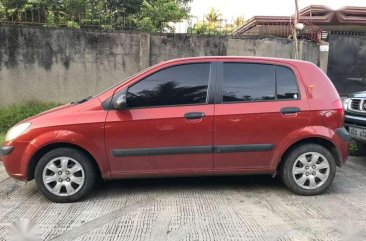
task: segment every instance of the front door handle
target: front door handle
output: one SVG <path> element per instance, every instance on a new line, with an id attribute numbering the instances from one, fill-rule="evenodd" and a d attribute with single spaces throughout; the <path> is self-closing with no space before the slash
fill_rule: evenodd
<path id="1" fill-rule="evenodd" d="M 205 113 L 201 112 L 189 112 L 184 114 L 184 118 L 189 119 L 200 119 L 204 117 L 205 115 Z"/>
<path id="2" fill-rule="evenodd" d="M 281 108 L 280 112 L 283 114 L 295 114 L 301 111 L 302 110 L 298 107 L 285 107 Z"/>

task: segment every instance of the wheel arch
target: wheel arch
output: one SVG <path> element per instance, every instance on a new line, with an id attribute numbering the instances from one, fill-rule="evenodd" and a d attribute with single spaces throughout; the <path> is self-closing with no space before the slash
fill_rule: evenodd
<path id="1" fill-rule="evenodd" d="M 44 155 L 48 152 L 55 149 L 60 148 L 71 148 L 79 151 L 83 153 L 89 157 L 92 162 L 94 168 L 95 168 L 97 176 L 100 177 L 102 176 L 100 168 L 96 160 L 88 151 L 81 147 L 77 145 L 69 143 L 63 142 L 58 142 L 56 143 L 52 143 L 44 146 L 35 152 L 30 159 L 28 165 L 26 173 L 26 177 L 28 181 L 33 180 L 34 178 L 34 173 L 38 162 L 42 157 Z"/>
<path id="2" fill-rule="evenodd" d="M 325 138 L 319 137 L 309 137 L 297 141 L 289 146 L 281 156 L 280 160 L 276 166 L 276 170 L 279 171 L 284 162 L 286 158 L 292 151 L 293 150 L 298 147 L 305 144 L 317 144 L 324 147 L 328 150 L 329 150 L 333 157 L 335 161 L 337 166 L 341 167 L 341 155 L 338 150 L 335 144 L 331 141 Z"/>

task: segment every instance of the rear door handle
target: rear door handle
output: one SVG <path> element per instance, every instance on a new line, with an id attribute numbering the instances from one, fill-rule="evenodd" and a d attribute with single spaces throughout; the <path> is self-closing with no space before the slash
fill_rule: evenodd
<path id="1" fill-rule="evenodd" d="M 295 114 L 301 111 L 302 110 L 298 107 L 285 107 L 281 108 L 280 112 L 283 114 Z"/>
<path id="2" fill-rule="evenodd" d="M 202 112 L 189 112 L 184 114 L 184 118 L 189 119 L 200 119 L 204 117 L 206 115 Z"/>

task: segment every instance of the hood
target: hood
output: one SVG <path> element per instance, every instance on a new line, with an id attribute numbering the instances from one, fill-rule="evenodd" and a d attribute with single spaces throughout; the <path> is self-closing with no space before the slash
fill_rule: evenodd
<path id="1" fill-rule="evenodd" d="M 21 121 L 24 122 L 28 122 L 26 121 L 32 122 L 32 120 L 36 119 L 43 116 L 52 114 L 52 113 L 67 109 L 71 108 L 75 105 L 73 104 L 67 104 L 63 105 L 53 108 L 49 110 L 47 110 L 38 114 L 27 118 L 27 119 Z"/>
<path id="2" fill-rule="evenodd" d="M 366 98 L 366 91 L 359 91 L 361 92 L 356 92 L 349 95 L 350 98 Z"/>
<path id="3" fill-rule="evenodd" d="M 95 121 L 99 122 L 103 121 L 107 112 L 102 109 L 101 103 L 98 98 L 94 98 L 82 103 L 72 103 L 63 105 L 41 113 L 23 120 L 22 122 L 32 122 L 32 128 L 46 127 L 68 125 L 85 123 L 89 123 Z M 99 113 L 103 113 L 102 115 Z"/>
<path id="4" fill-rule="evenodd" d="M 66 105 L 62 105 L 51 109 L 40 113 L 30 117 L 22 121 L 23 122 L 32 121 L 34 119 L 41 117 L 45 115 L 48 115 L 55 112 L 60 111 L 65 109 L 70 108 L 74 106 L 73 104 L 64 104 Z"/>

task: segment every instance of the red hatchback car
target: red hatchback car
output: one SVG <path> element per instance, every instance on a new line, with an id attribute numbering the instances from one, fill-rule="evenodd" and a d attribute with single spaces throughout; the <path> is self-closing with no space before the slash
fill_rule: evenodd
<path id="1" fill-rule="evenodd" d="M 349 134 L 343 127 L 344 114 L 340 98 L 330 79 L 313 63 L 285 59 L 246 57 L 199 57 L 179 59 L 163 62 L 142 72 L 98 95 L 59 107 L 27 119 L 10 129 L 1 150 L 4 166 L 11 177 L 25 181 L 35 179 L 40 190 L 49 199 L 56 202 L 70 202 L 78 200 L 91 191 L 98 176 L 105 179 L 148 177 L 205 175 L 280 174 L 285 185 L 292 191 L 301 195 L 313 195 L 321 193 L 330 186 L 335 176 L 337 166 L 342 166 L 347 159 Z"/>

